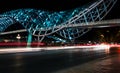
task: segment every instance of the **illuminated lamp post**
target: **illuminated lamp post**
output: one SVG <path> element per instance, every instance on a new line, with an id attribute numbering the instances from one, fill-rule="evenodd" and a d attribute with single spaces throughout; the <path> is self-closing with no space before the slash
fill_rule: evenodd
<path id="1" fill-rule="evenodd" d="M 19 34 L 15 37 L 19 40 L 21 39 L 21 38 L 20 34 Z"/>
<path id="2" fill-rule="evenodd" d="M 17 45 L 20 45 L 20 41 L 21 37 L 19 33 L 16 37 L 16 39 L 17 39 L 19 44 Z"/>

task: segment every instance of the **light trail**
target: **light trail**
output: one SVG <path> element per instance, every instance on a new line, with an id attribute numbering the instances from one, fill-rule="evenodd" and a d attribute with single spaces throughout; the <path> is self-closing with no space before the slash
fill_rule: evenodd
<path id="1" fill-rule="evenodd" d="M 86 46 L 88 45 L 81 46 L 83 45 L 79 46 L 67 46 L 53 47 L 39 47 L 33 48 L 29 47 L 23 48 L 22 47 L 16 48 L 8 48 L 0 49 L 0 54 L 13 53 L 27 52 L 40 52 L 44 50 L 44 51 L 51 50 L 59 50 L 57 51 L 66 49 L 70 50 L 69 49 L 75 50 L 73 49 L 83 49 L 84 48 L 90 50 L 92 47 L 95 51 L 96 50 L 109 49 L 111 47 L 108 45 L 103 44 L 99 45 L 90 45 Z M 85 51 L 87 51 L 86 49 Z"/>
<path id="2" fill-rule="evenodd" d="M 110 47 L 120 47 L 120 44 L 111 44 Z"/>

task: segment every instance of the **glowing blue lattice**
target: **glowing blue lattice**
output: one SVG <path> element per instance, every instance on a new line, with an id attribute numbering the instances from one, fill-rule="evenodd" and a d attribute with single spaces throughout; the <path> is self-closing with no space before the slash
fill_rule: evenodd
<path id="1" fill-rule="evenodd" d="M 72 10 L 56 12 L 45 11 L 41 10 L 31 9 L 19 9 L 10 11 L 3 14 L 1 15 L 8 17 L 9 17 L 22 24 L 29 32 L 34 33 L 34 31 L 39 30 L 37 31 L 42 32 L 42 29 L 46 29 L 46 27 L 50 27 L 52 32 L 54 32 L 55 26 L 67 24 L 67 23 L 69 24 L 73 24 L 86 23 L 88 26 L 88 22 L 92 21 L 101 20 L 111 9 L 117 0 L 98 0 L 93 4 L 87 8 L 86 8 L 87 6 L 83 8 L 78 8 Z M 59 33 L 60 35 L 66 38 L 69 38 L 70 40 L 75 38 L 76 34 L 78 34 L 77 36 L 81 36 L 79 35 L 80 31 L 81 31 L 82 31 L 83 34 L 85 32 L 81 29 L 75 29 L 75 30 L 72 28 L 68 28 L 63 31 Z M 43 33 L 38 33 L 38 35 L 45 36 L 48 30 L 44 30 Z M 3 21 L 5 26 L 7 26 L 5 22 Z M 3 29 L 6 27 L 1 27 L 1 29 Z M 81 11 L 81 15 L 80 13 Z M 81 30 L 79 31 L 77 30 Z M 82 10 L 83 9 L 83 12 Z M 1 24 L 2 26 L 2 23 Z M 74 32 L 71 32 L 72 31 Z M 72 36 L 74 37 L 71 37 Z"/>
<path id="2" fill-rule="evenodd" d="M 77 8 L 73 10 L 64 11 L 56 12 L 39 10 L 31 9 L 20 9 L 7 12 L 2 15 L 7 16 L 14 18 L 17 22 L 20 22 L 24 27 L 28 29 L 33 28 L 33 29 L 38 28 L 51 27 L 56 26 L 68 20 L 72 17 L 76 15 L 81 9 L 82 8 Z"/>
<path id="3" fill-rule="evenodd" d="M 9 26 L 15 22 L 9 17 L 1 17 L 0 20 L 0 32 L 3 31 Z"/>

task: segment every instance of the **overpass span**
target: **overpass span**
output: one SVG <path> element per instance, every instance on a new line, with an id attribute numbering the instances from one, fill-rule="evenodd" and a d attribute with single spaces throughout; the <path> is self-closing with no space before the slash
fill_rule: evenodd
<path id="1" fill-rule="evenodd" d="M 72 40 L 81 36 L 91 30 L 91 28 L 81 28 L 80 26 L 88 26 L 90 27 L 89 22 L 101 21 L 108 13 L 113 7 L 117 1 L 118 0 L 97 0 L 95 1 L 90 3 L 83 6 L 69 11 L 51 12 L 39 10 L 33 9 L 20 9 L 7 12 L 0 15 L 0 20 L 8 19 L 6 20 L 9 22 L 0 22 L 1 27 L 7 24 L 7 26 L 6 26 L 1 29 L 0 30 L 1 32 L 5 31 L 2 29 L 6 29 L 9 26 L 15 23 L 16 22 L 18 22 L 25 27 L 25 28 L 29 33 L 29 40 L 33 38 L 30 37 L 33 35 L 38 37 L 40 42 L 48 35 L 53 35 L 51 34 L 56 33 L 62 37 L 66 39 Z M 77 27 L 78 26 L 80 27 Z M 75 28 L 72 28 L 73 27 Z"/>
<path id="2" fill-rule="evenodd" d="M 92 22 L 88 22 L 89 25 L 86 25 L 86 23 L 74 24 L 64 25 L 56 26 L 55 29 L 62 28 L 61 30 L 67 28 L 100 28 L 109 27 L 113 27 L 120 26 L 120 19 L 111 19 L 109 20 L 105 20 Z M 17 30 L 5 32 L 1 32 L 0 35 L 10 34 L 22 32 L 27 32 L 27 30 L 25 29 L 19 29 L 21 30 Z M 48 28 L 47 30 L 52 30 L 52 28 Z M 42 31 L 46 31 L 46 29 L 41 29 Z M 47 36 L 47 35 L 46 34 L 46 36 Z"/>

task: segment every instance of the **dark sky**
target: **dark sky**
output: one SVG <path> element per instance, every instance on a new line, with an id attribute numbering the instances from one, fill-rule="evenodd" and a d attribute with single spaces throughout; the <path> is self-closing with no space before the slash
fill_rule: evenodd
<path id="1" fill-rule="evenodd" d="M 116 19 L 120 18 L 120 0 L 118 0 L 114 7 L 112 9 L 107 15 L 105 18 L 106 19 Z"/>
<path id="2" fill-rule="evenodd" d="M 83 5 L 91 1 L 95 1 L 93 0 L 0 0 L 0 4 L 1 10 L 0 11 L 8 10 L 22 8 L 34 8 L 41 9 L 56 10 L 65 10 L 78 7 L 79 6 Z"/>
<path id="3" fill-rule="evenodd" d="M 0 0 L 0 13 L 5 11 L 14 10 L 12 9 L 27 8 L 33 8 L 37 9 L 52 10 L 53 12 L 53 10 L 57 11 L 55 10 L 59 11 L 62 10 L 66 10 L 78 7 L 90 2 L 91 1 L 96 1 L 94 0 Z M 117 3 L 111 11 L 110 10 L 109 17 L 107 14 L 107 18 L 119 18 L 120 16 L 119 12 L 120 14 L 120 0 L 118 0 Z"/>

